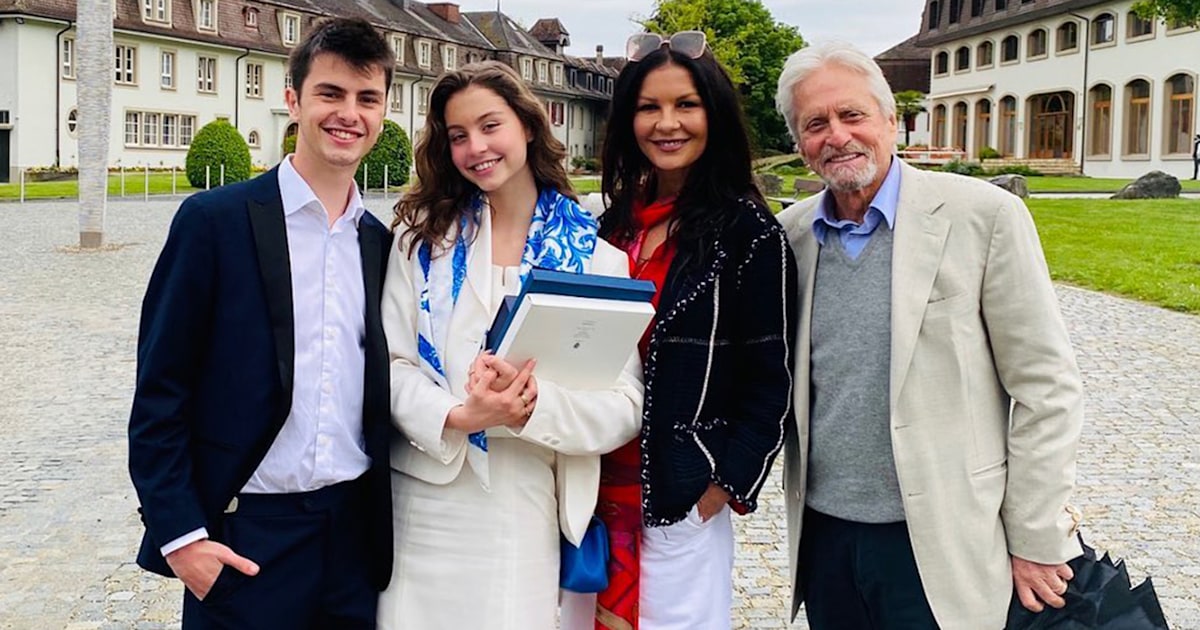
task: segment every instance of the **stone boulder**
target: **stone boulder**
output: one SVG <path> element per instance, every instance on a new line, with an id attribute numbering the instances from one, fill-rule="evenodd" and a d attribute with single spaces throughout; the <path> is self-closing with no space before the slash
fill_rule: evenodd
<path id="1" fill-rule="evenodd" d="M 991 183 L 1023 199 L 1028 198 L 1029 192 L 1027 182 L 1025 177 L 1019 174 L 1003 174 L 987 180 Z"/>
<path id="2" fill-rule="evenodd" d="M 820 180 L 803 179 L 798 176 L 794 181 L 794 192 L 798 194 L 803 193 L 815 194 L 821 191 L 825 188 L 824 182 Z"/>
<path id="3" fill-rule="evenodd" d="M 769 197 L 778 196 L 782 193 L 782 178 L 778 175 L 768 173 L 754 174 L 755 181 L 762 194 Z"/>
<path id="4" fill-rule="evenodd" d="M 1115 199 L 1151 199 L 1178 198 L 1181 191 L 1181 185 L 1178 179 L 1171 175 L 1156 170 L 1145 174 L 1123 188 L 1110 198 Z"/>

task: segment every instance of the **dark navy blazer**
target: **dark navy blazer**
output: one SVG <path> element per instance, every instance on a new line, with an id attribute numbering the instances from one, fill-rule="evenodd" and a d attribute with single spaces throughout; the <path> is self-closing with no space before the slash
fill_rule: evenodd
<path id="1" fill-rule="evenodd" d="M 293 384 L 294 340 L 290 268 L 283 209 L 276 169 L 254 179 L 191 196 L 178 209 L 144 298 L 139 329 L 137 379 L 129 426 L 129 465 L 146 530 L 138 556 L 139 566 L 170 577 L 171 571 L 160 553 L 160 546 L 203 526 L 214 540 L 221 541 L 223 511 L 257 468 L 289 414 Z M 390 431 L 389 366 L 379 307 L 384 271 L 391 240 L 386 227 L 366 212 L 358 224 L 366 301 L 363 423 L 366 451 L 373 463 L 365 478 L 368 496 L 372 583 L 382 589 L 388 582 L 392 558 L 391 516 L 387 450 Z"/>

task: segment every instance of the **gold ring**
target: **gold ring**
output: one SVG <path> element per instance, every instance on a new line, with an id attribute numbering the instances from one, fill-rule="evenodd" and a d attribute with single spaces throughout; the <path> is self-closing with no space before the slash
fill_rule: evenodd
<path id="1" fill-rule="evenodd" d="M 524 391 L 520 393 L 520 397 L 524 405 L 528 405 L 529 401 L 528 397 L 527 399 L 527 395 Z"/>

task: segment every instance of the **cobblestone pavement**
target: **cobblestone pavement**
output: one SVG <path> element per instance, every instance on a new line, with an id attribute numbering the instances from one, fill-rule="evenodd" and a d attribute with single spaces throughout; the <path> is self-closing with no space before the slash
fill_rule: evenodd
<path id="1" fill-rule="evenodd" d="M 77 241 L 75 203 L 0 204 L 0 224 L 5 225 L 0 251 L 0 436 L 6 456 L 0 456 L 0 629 L 144 629 L 177 627 L 181 586 L 140 571 L 132 562 L 140 528 L 126 471 L 125 427 L 133 383 L 137 314 L 145 283 L 177 201 L 111 202 L 107 215 L 108 249 L 84 254 L 69 247 Z M 1080 462 L 1077 502 L 1086 513 L 1085 535 L 1093 545 L 1125 558 L 1135 579 L 1152 574 L 1169 619 L 1176 629 L 1200 629 L 1200 419 L 1200 319 L 1086 291 L 1061 286 L 1060 297 L 1086 379 L 1088 420 Z M 739 521 L 739 553 L 736 572 L 735 627 L 748 629 L 801 628 L 786 624 L 787 584 L 782 498 L 777 476 L 770 482 L 760 513 Z M 386 215 L 384 202 L 372 200 L 371 207 Z"/>

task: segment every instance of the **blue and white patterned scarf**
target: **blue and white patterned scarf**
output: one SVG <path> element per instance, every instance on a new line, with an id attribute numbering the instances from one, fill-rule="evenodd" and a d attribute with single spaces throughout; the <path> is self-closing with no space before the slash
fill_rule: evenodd
<path id="1" fill-rule="evenodd" d="M 423 372 L 444 389 L 450 390 L 442 358 L 449 333 L 449 324 L 467 274 L 468 251 L 487 204 L 485 196 L 479 193 L 461 219 L 450 252 L 434 257 L 431 243 L 422 243 L 418 250 L 418 260 L 422 273 L 418 278 L 419 311 L 417 325 L 420 366 Z M 552 188 L 540 192 L 529 229 L 520 267 L 521 281 L 535 267 L 580 273 L 586 272 L 596 245 L 598 222 L 588 211 Z M 469 435 L 467 460 L 485 488 L 489 487 L 486 434 L 481 431 Z"/>

